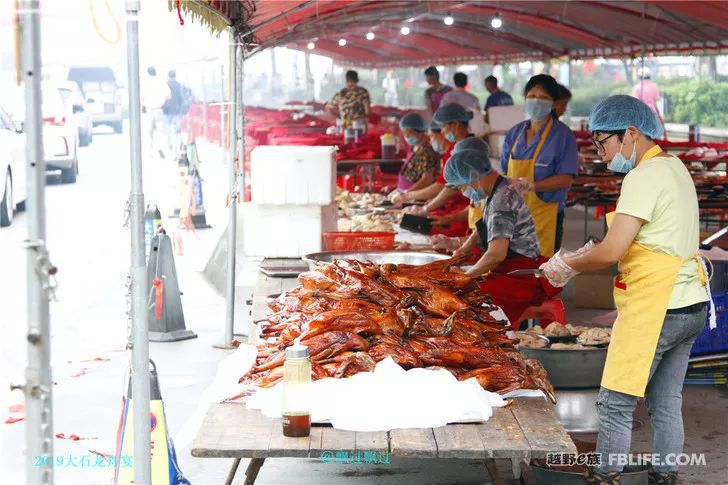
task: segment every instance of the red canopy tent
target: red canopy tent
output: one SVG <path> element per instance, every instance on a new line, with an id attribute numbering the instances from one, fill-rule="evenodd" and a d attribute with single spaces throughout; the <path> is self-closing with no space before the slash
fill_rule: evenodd
<path id="1" fill-rule="evenodd" d="M 565 56 L 573 58 L 637 56 L 644 52 L 658 54 L 711 54 L 728 52 L 728 9 L 722 1 L 518 1 L 496 2 L 477 1 L 319 0 L 170 0 L 170 6 L 203 19 L 218 31 L 228 26 L 235 26 L 251 54 L 276 45 L 304 50 L 313 41 L 312 52 L 333 57 L 338 63 L 377 67 L 462 62 L 493 62 L 544 59 Z M 492 28 L 490 22 L 497 14 L 504 24 L 498 29 Z M 446 26 L 442 20 L 449 15 L 455 20 L 452 26 Z M 409 36 L 399 33 L 402 26 L 410 28 Z M 365 35 L 370 32 L 376 36 L 368 41 Z M 345 46 L 338 45 L 341 38 L 347 41 Z"/>

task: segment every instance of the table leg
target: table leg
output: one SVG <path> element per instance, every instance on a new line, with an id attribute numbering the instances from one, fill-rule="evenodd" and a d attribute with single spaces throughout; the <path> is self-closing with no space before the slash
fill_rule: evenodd
<path id="1" fill-rule="evenodd" d="M 227 485 L 231 485 L 236 473 L 241 460 L 241 458 L 235 458 L 226 478 L 224 484 Z"/>
<path id="2" fill-rule="evenodd" d="M 491 458 L 485 458 L 484 463 L 486 468 L 493 481 L 494 485 L 506 485 L 500 473 L 497 468 L 496 464 L 495 459 Z"/>
<path id="3" fill-rule="evenodd" d="M 245 478 L 244 485 L 254 485 L 256 479 L 260 469 L 263 465 L 265 458 L 252 458 L 246 470 L 245 474 Z"/>

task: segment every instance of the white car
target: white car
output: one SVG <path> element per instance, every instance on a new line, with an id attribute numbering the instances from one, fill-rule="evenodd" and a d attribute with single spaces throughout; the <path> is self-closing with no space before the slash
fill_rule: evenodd
<path id="1" fill-rule="evenodd" d="M 15 121 L 6 110 L 0 107 L 0 227 L 9 226 L 12 222 L 15 210 L 21 211 L 25 209 L 25 201 L 27 197 L 26 170 L 25 163 L 25 136 L 22 132 L 21 124 Z"/>
<path id="2" fill-rule="evenodd" d="M 110 127 L 117 133 L 123 133 L 123 103 L 122 95 L 118 90 L 115 74 L 109 66 L 74 66 L 68 70 L 67 80 L 77 83 L 84 95 L 86 102 L 86 107 L 93 119 L 93 126 L 106 125 Z"/>
<path id="3" fill-rule="evenodd" d="M 71 81 L 65 81 L 58 83 L 59 91 L 66 105 L 71 109 L 78 128 L 79 146 L 88 146 L 92 141 L 93 118 L 91 114 L 88 110 L 82 93 L 76 83 Z"/>
<path id="4" fill-rule="evenodd" d="M 61 171 L 61 179 L 63 183 L 75 183 L 78 172 L 78 159 L 79 145 L 78 128 L 71 109 L 64 102 L 59 90 L 59 85 L 50 81 L 43 81 L 41 85 L 43 128 L 43 146 L 46 171 Z M 5 103 L 5 105 L 16 121 L 25 119 L 25 94 L 23 86 L 10 85 L 0 89 L 0 103 Z"/>

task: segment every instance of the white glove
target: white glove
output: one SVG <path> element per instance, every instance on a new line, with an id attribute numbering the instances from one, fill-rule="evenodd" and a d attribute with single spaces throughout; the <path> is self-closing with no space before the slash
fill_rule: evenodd
<path id="1" fill-rule="evenodd" d="M 530 192 L 534 191 L 535 187 L 533 182 L 524 177 L 521 177 L 516 179 L 512 179 L 512 183 L 516 189 L 523 193 Z"/>
<path id="2" fill-rule="evenodd" d="M 450 252 L 457 250 L 461 246 L 461 242 L 460 238 L 456 237 L 449 237 L 441 234 L 437 234 L 430 237 L 430 241 L 432 245 L 434 250 L 440 250 Z"/>
<path id="3" fill-rule="evenodd" d="M 594 242 L 590 240 L 582 247 L 575 251 L 570 251 L 563 249 L 559 250 L 551 259 L 541 265 L 539 269 L 541 269 L 548 280 L 554 287 L 562 287 L 566 285 L 568 281 L 579 273 L 565 262 L 563 258 L 582 255 L 593 248 Z"/>

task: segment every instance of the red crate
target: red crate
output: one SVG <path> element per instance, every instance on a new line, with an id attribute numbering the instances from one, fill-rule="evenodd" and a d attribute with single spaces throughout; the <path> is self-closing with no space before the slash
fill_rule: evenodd
<path id="1" fill-rule="evenodd" d="M 373 250 L 392 250 L 394 247 L 395 232 L 323 232 L 324 247 L 328 251 L 350 251 Z"/>

